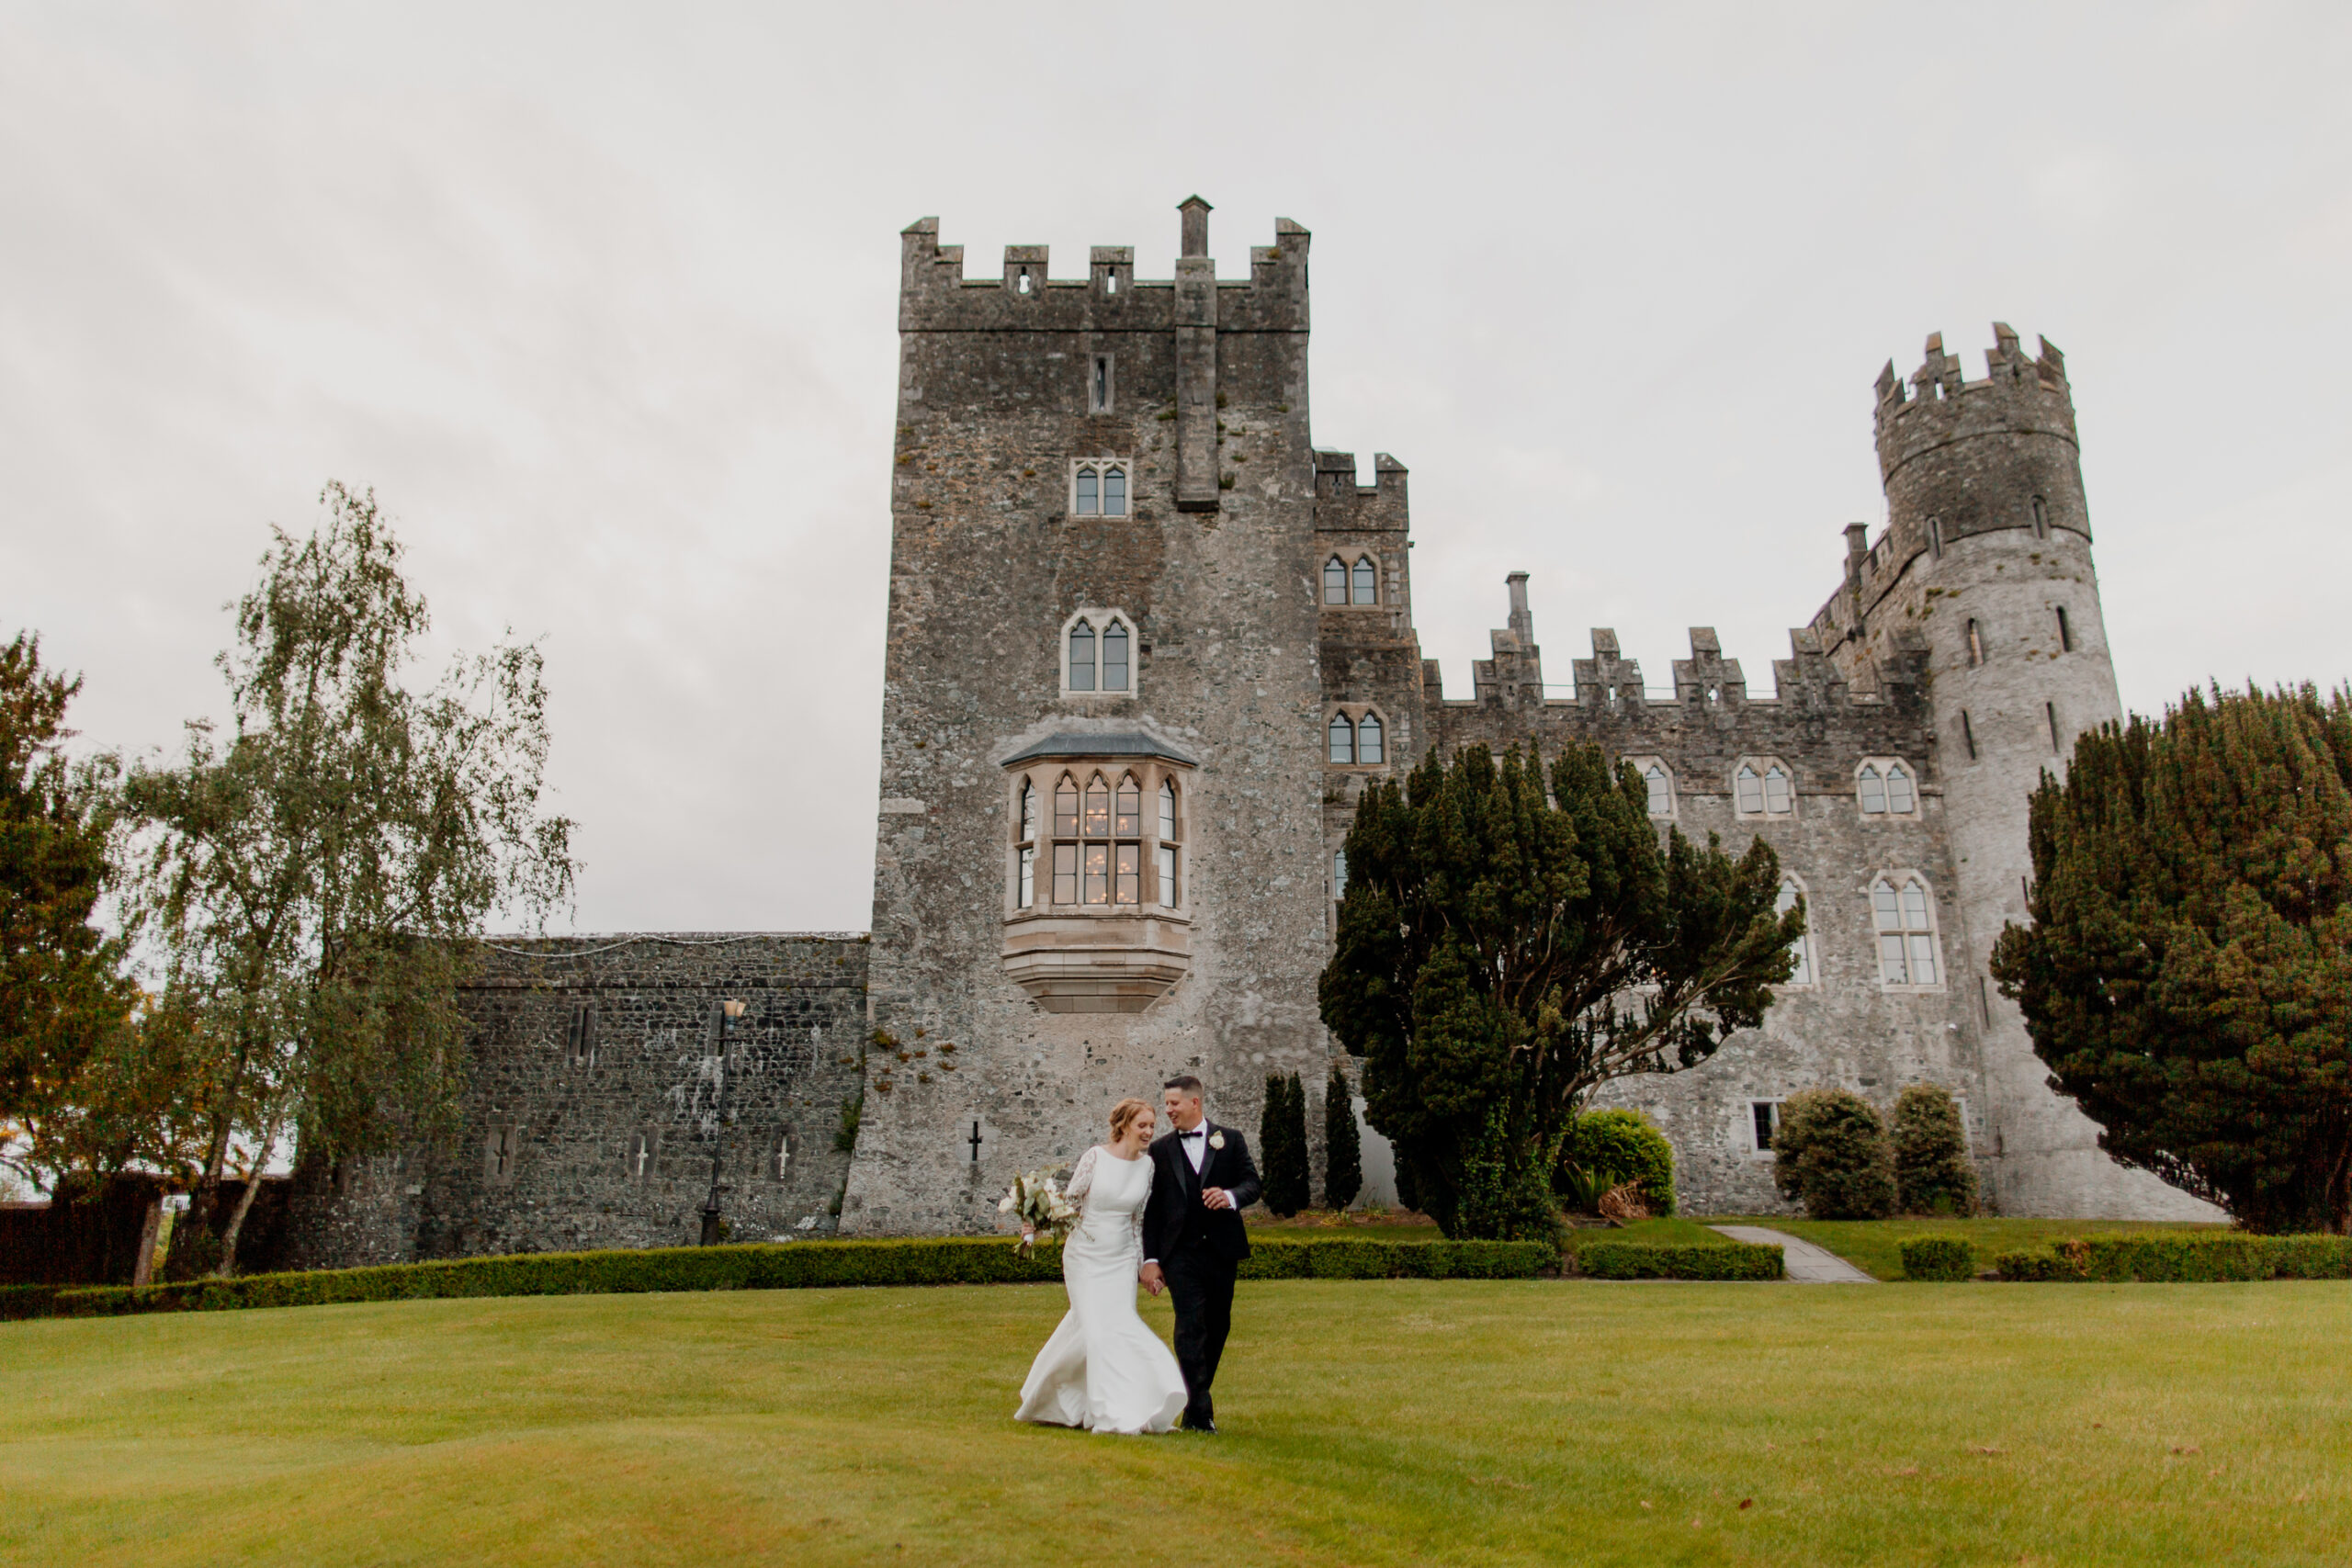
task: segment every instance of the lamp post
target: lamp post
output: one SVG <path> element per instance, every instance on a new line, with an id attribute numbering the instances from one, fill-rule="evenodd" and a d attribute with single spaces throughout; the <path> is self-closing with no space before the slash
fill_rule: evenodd
<path id="1" fill-rule="evenodd" d="M 718 1051 L 718 1089 L 716 1096 L 714 1145 L 710 1190 L 702 1212 L 700 1246 L 717 1246 L 723 1236 L 720 1201 L 728 1090 L 732 1081 L 729 1067 L 729 1026 L 744 1012 L 746 1004 L 741 999 L 728 998 L 720 1003 Z"/>

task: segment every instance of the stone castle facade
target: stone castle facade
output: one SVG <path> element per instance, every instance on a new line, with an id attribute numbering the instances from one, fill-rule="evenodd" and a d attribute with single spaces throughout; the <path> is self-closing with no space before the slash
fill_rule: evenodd
<path id="1" fill-rule="evenodd" d="M 1771 842 L 1811 924 L 1799 971 L 1766 1020 L 1697 1069 L 1612 1084 L 1606 1098 L 1646 1110 L 1673 1140 L 1687 1209 L 1777 1212 L 1767 1142 L 1778 1101 L 1803 1088 L 1844 1086 L 1884 1105 L 1908 1082 L 1941 1082 L 1961 1100 L 1990 1201 L 2012 1215 L 2201 1217 L 2205 1206 L 2098 1151 L 2095 1126 L 2050 1089 L 2017 1013 L 1985 977 L 1993 940 L 2025 910 L 2027 792 L 2083 730 L 2120 716 L 2101 616 L 2064 356 L 1996 323 L 1985 378 L 1970 381 L 1936 336 L 1909 381 L 1881 373 L 1873 421 L 1889 513 L 1877 537 L 1849 526 L 1840 577 L 1758 694 L 1704 626 L 1658 689 L 1601 629 L 1566 682 L 1546 679 L 1523 573 L 1466 699 L 1449 700 L 1413 629 L 1408 470 L 1383 454 L 1362 486 L 1353 456 L 1316 450 L 1308 425 L 1308 231 L 1283 220 L 1241 280 L 1216 277 L 1200 198 L 1185 202 L 1174 279 L 1136 280 L 1130 248 L 1094 247 L 1084 279 L 1050 278 L 1045 247 L 1008 247 L 1000 276 L 974 279 L 929 219 L 903 234 L 888 644 L 872 935 L 591 939 L 503 943 L 473 999 L 483 1032 L 459 1150 L 305 1179 L 314 1260 L 692 1240 L 718 1155 L 733 1235 L 987 1231 L 1010 1176 L 1086 1146 L 1112 1101 L 1184 1069 L 1206 1078 L 1222 1118 L 1253 1127 L 1265 1074 L 1297 1071 L 1318 1097 L 1332 1050 L 1316 1010 L 1355 800 L 1365 784 L 1472 743 L 1595 741 L 1644 772 L 1660 825 Z"/>

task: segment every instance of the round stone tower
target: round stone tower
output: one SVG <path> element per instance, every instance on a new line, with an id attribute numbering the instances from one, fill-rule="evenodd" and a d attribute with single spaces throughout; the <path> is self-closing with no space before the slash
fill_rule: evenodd
<path id="1" fill-rule="evenodd" d="M 1875 431 L 1890 525 L 1857 574 L 1901 574 L 1901 615 L 1884 602 L 1872 618 L 1917 651 L 1921 639 L 1956 885 L 1945 908 L 1948 979 L 1982 1026 L 1983 1137 L 1992 1197 L 2005 1214 L 2068 1217 L 2211 1217 L 2212 1210 L 2150 1176 L 2118 1166 L 2097 1148 L 2098 1126 L 2051 1089 L 2018 1012 L 1989 978 L 1990 952 L 2006 923 L 2026 919 L 2028 799 L 2044 770 L 2061 773 L 2077 734 L 2121 716 L 2095 575 L 2074 411 L 2062 354 L 2043 339 L 2037 357 L 2023 355 L 2014 330 L 1996 322 L 1986 379 L 1970 382 L 1934 334 L 1907 391 L 1889 364 L 1879 379 Z"/>

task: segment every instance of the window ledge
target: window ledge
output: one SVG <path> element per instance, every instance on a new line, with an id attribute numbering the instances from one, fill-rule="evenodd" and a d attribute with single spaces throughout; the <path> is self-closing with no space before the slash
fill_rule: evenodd
<path id="1" fill-rule="evenodd" d="M 1175 912 L 1120 907 L 1089 909 L 1082 907 L 1023 912 L 1007 919 L 1001 955 L 1006 974 L 1047 1012 L 1141 1012 L 1181 980 L 1190 968 L 1190 920 Z"/>

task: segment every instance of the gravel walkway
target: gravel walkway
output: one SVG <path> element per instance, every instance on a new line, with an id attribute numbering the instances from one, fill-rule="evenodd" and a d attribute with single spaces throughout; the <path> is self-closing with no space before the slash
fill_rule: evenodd
<path id="1" fill-rule="evenodd" d="M 1781 1246 L 1785 1270 L 1789 1281 L 1804 1283 L 1872 1283 L 1880 1281 L 1821 1247 L 1773 1229 L 1743 1225 L 1715 1225 L 1709 1228 L 1737 1241 Z"/>

